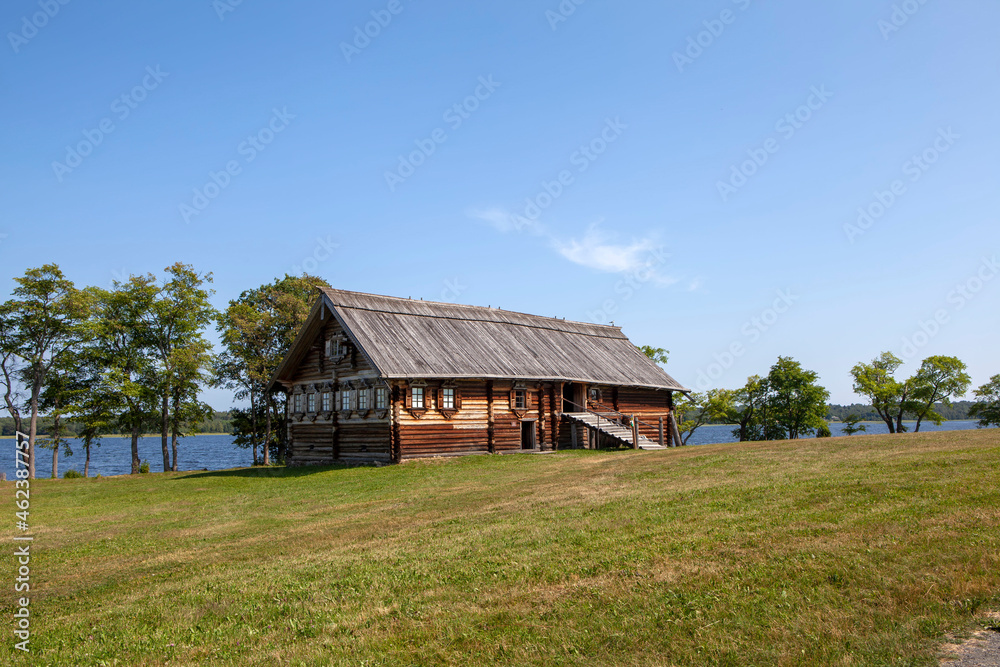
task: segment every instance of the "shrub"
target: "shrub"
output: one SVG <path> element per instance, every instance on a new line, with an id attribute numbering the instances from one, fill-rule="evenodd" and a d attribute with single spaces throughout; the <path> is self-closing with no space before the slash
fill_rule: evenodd
<path id="1" fill-rule="evenodd" d="M 66 479 L 79 479 L 84 477 L 82 473 L 74 469 L 69 469 L 64 473 L 63 478 Z"/>
<path id="2" fill-rule="evenodd" d="M 140 474 L 148 474 L 150 471 L 150 465 L 148 461 L 145 460 L 141 462 L 139 470 Z"/>
<path id="3" fill-rule="evenodd" d="M 828 438 L 832 436 L 832 434 L 828 424 L 825 423 L 817 428 L 816 438 Z"/>

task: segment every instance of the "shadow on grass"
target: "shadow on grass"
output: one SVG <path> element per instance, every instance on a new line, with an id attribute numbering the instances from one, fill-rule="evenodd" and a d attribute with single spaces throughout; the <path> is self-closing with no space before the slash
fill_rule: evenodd
<path id="1" fill-rule="evenodd" d="M 239 468 L 214 471 L 199 471 L 173 477 L 172 480 L 182 480 L 202 478 L 217 478 L 234 477 L 257 478 L 289 478 L 302 477 L 332 471 L 344 471 L 356 469 L 362 467 L 375 467 L 339 464 L 320 466 L 301 466 L 291 467 L 283 466 Z"/>

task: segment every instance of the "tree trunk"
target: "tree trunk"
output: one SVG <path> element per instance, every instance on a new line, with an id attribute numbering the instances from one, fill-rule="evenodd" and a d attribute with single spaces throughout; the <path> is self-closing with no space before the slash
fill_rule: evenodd
<path id="1" fill-rule="evenodd" d="M 169 392 L 164 390 L 161 403 L 161 443 L 163 462 L 163 471 L 166 472 L 171 469 L 170 454 L 168 447 L 169 409 L 168 408 Z"/>
<path id="2" fill-rule="evenodd" d="M 32 389 L 32 394 L 30 403 L 31 413 L 28 435 L 28 479 L 35 479 L 36 466 L 35 449 L 35 441 L 37 433 L 38 411 L 38 401 L 40 389 L 40 383 L 35 383 Z"/>
<path id="3" fill-rule="evenodd" d="M 132 467 L 131 474 L 139 474 L 140 464 L 138 445 L 138 441 L 141 435 L 141 422 L 137 420 L 132 429 L 131 438 Z"/>
<path id="4" fill-rule="evenodd" d="M 85 454 L 85 465 L 84 476 L 89 478 L 89 469 L 91 453 L 90 448 L 90 442 L 89 438 L 84 440 Z"/>
<path id="5" fill-rule="evenodd" d="M 265 394 L 264 403 L 266 416 L 265 421 L 264 450 L 264 466 L 268 466 L 270 463 L 270 456 L 269 447 L 271 435 L 272 423 L 272 416 L 270 404 L 270 397 Z"/>
<path id="6" fill-rule="evenodd" d="M 258 455 L 258 446 L 256 424 L 256 394 L 251 390 L 250 395 L 250 430 L 251 444 L 253 452 L 253 465 L 255 466 L 259 465 L 260 461 Z"/>
<path id="7" fill-rule="evenodd" d="M 54 479 L 58 478 L 58 440 L 54 440 L 53 453 L 52 469 L 51 478 Z"/>
<path id="8" fill-rule="evenodd" d="M 178 460 L 179 428 L 180 398 L 180 392 L 175 390 L 173 398 L 173 407 L 171 436 L 172 440 L 171 444 L 173 460 L 170 469 L 173 471 L 178 471 Z"/>
<path id="9" fill-rule="evenodd" d="M 914 433 L 919 432 L 921 423 L 923 418 L 923 414 L 917 416 L 916 422 L 914 430 Z"/>

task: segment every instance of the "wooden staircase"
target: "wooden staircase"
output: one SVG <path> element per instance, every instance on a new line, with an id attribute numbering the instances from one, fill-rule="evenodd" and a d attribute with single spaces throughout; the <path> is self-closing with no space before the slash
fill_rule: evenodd
<path id="1" fill-rule="evenodd" d="M 597 413 L 591 412 L 564 412 L 562 416 L 575 424 L 579 424 L 605 435 L 624 444 L 630 448 L 636 448 L 644 450 L 661 450 L 666 448 L 650 440 L 641 434 L 638 435 L 638 447 L 633 442 L 633 434 L 631 429 Z"/>

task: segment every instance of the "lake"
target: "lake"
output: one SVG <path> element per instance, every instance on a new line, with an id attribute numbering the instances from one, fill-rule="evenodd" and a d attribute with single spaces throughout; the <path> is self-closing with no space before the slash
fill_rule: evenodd
<path id="1" fill-rule="evenodd" d="M 217 470 L 252 465 L 251 450 L 234 447 L 232 435 L 197 435 L 182 438 L 179 445 L 179 469 L 184 470 Z M 90 475 L 106 476 L 128 474 L 131 469 L 130 438 L 105 437 L 100 446 L 92 449 Z M 736 442 L 732 425 L 705 425 L 696 430 L 689 444 L 695 445 Z M 149 462 L 151 472 L 162 471 L 162 456 L 159 436 L 147 437 L 139 440 L 140 459 Z M 75 439 L 70 442 L 75 455 L 67 457 L 60 453 L 59 470 L 60 476 L 71 468 L 83 473 L 84 453 L 81 441 Z M 14 438 L 0 440 L 4 452 L 0 461 L 0 472 L 5 472 L 8 479 L 14 479 Z M 922 431 L 964 430 L 977 428 L 976 421 L 947 421 L 939 426 L 925 422 L 921 427 Z M 51 451 L 38 449 L 36 477 L 49 477 L 51 473 Z M 866 422 L 867 434 L 884 434 L 889 432 L 884 423 Z M 830 428 L 834 436 L 842 435 L 842 423 L 831 423 Z M 914 422 L 904 422 L 912 432 Z"/>

